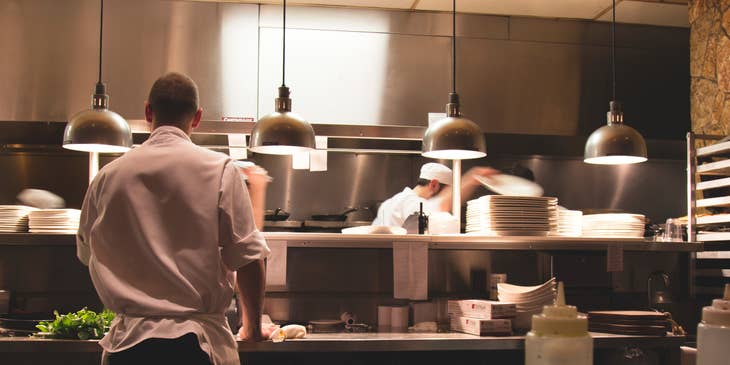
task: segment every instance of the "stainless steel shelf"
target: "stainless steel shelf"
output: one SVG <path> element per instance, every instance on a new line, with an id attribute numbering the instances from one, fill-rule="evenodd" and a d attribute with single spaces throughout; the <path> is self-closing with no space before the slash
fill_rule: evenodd
<path id="1" fill-rule="evenodd" d="M 479 351 L 502 350 L 522 350 L 524 346 L 524 336 L 482 337 L 459 333 L 334 333 L 330 334 L 308 334 L 306 338 L 297 340 L 288 340 L 281 343 L 266 342 L 250 343 L 238 342 L 239 352 L 385 352 L 408 351 Z M 60 340 L 17 337 L 15 338 L 0 338 L 0 353 L 47 352 L 63 353 L 84 352 L 102 352 L 97 340 Z M 668 348 L 681 346 L 686 341 L 684 336 L 672 336 L 660 337 L 619 335 L 599 333 L 592 333 L 595 349 L 611 349 L 632 346 L 643 348 Z"/>
<path id="2" fill-rule="evenodd" d="M 269 240 L 287 241 L 288 247 L 301 248 L 315 247 L 320 248 L 343 248 L 347 249 L 374 248 L 391 249 L 394 242 L 427 242 L 430 249 L 439 250 L 525 250 L 548 251 L 595 251 L 606 250 L 609 246 L 620 247 L 625 251 L 678 252 L 689 252 L 702 251 L 704 247 L 702 243 L 675 242 L 657 242 L 640 239 L 625 239 L 566 237 L 496 237 L 465 235 L 428 236 L 424 235 L 350 235 L 335 233 L 310 233 L 264 232 L 265 237 Z M 75 245 L 75 237 L 71 235 L 56 235 L 20 233 L 0 233 L 0 245 L 54 246 Z"/>

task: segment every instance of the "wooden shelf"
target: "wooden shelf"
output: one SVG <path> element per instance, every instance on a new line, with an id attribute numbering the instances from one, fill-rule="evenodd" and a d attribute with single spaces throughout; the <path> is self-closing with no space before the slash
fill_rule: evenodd
<path id="1" fill-rule="evenodd" d="M 726 178 L 717 179 L 709 181 L 705 181 L 697 183 L 696 188 L 698 190 L 706 190 L 725 187 L 730 187 L 730 177 Z"/>
<path id="2" fill-rule="evenodd" d="M 730 155 L 730 141 L 725 141 L 727 142 L 722 142 L 713 144 L 709 146 L 703 147 L 697 149 L 697 157 L 704 157 L 717 156 Z"/>
<path id="3" fill-rule="evenodd" d="M 697 166 L 697 173 L 705 175 L 713 175 L 730 176 L 730 159 L 724 160 L 702 164 Z"/>
<path id="4" fill-rule="evenodd" d="M 705 207 L 730 207 L 730 196 L 725 196 L 721 197 L 716 197 L 712 198 L 700 199 L 696 201 L 696 205 L 698 208 Z"/>

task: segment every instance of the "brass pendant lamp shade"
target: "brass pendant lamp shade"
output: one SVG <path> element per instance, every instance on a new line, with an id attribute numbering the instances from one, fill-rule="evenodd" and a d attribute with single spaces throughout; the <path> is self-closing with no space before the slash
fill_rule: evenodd
<path id="1" fill-rule="evenodd" d="M 461 117 L 459 110 L 458 95 L 455 93 L 450 93 L 451 102 L 447 104 L 447 117 L 432 124 L 425 133 L 422 146 L 422 155 L 429 158 L 455 160 L 480 158 L 486 156 L 486 144 L 481 130 L 477 124 L 466 118 Z"/>
<path id="2" fill-rule="evenodd" d="M 620 104 L 617 102 L 611 102 L 608 114 L 608 124 L 598 129 L 591 134 L 585 145 L 584 162 L 594 164 L 630 164 L 643 162 L 647 160 L 647 153 L 646 144 L 643 137 L 633 128 L 623 123 L 623 114 L 620 109 Z"/>
<path id="3" fill-rule="evenodd" d="M 459 98 L 456 90 L 456 1 L 453 0 L 452 15 L 452 91 L 449 95 L 449 102 L 446 107 L 447 117 L 431 124 L 424 134 L 422 146 L 422 155 L 429 158 L 456 160 L 480 158 L 486 156 L 486 143 L 480 127 L 474 122 L 461 116 Z"/>
<path id="4" fill-rule="evenodd" d="M 647 150 L 645 141 L 641 134 L 631 127 L 625 124 L 621 105 L 616 99 L 615 67 L 616 63 L 615 48 L 615 12 L 616 4 L 613 0 L 612 37 L 611 49 L 612 53 L 612 70 L 613 96 L 607 116 L 607 124 L 594 131 L 587 140 L 584 153 L 584 162 L 594 164 L 614 165 L 639 163 L 647 160 Z"/>
<path id="5" fill-rule="evenodd" d="M 283 15 L 282 40 L 283 44 L 282 59 L 282 83 L 278 91 L 278 96 L 275 100 L 275 111 L 261 118 L 255 123 L 251 136 L 250 150 L 257 153 L 284 155 L 289 155 L 299 152 L 311 151 L 316 147 L 314 130 L 308 122 L 297 114 L 291 112 L 291 106 L 290 91 L 285 82 L 286 10 L 286 0 L 283 1 Z"/>
<path id="6" fill-rule="evenodd" d="M 63 147 L 70 150 L 107 153 L 122 153 L 130 149 L 132 145 L 132 133 L 127 121 L 118 114 L 108 109 L 109 97 L 106 93 L 106 86 L 101 82 L 103 19 L 103 0 L 101 0 L 99 59 L 99 77 L 92 100 L 91 108 L 80 112 L 71 117 L 65 128 L 63 140 Z"/>
<path id="7" fill-rule="evenodd" d="M 298 115 L 291 112 L 291 101 L 288 87 L 283 86 L 279 88 L 279 96 L 276 100 L 276 105 L 275 112 L 269 114 L 263 117 L 256 122 L 252 131 L 251 138 L 251 145 L 250 150 L 257 153 L 285 155 L 289 155 L 299 152 L 309 151 L 315 148 L 315 137 L 314 130 L 308 122 Z"/>

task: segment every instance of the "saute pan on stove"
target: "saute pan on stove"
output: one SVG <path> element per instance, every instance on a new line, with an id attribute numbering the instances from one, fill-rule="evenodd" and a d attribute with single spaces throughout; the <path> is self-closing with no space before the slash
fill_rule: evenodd
<path id="1" fill-rule="evenodd" d="M 347 216 L 348 214 L 357 210 L 356 208 L 350 208 L 339 214 L 328 214 L 312 215 L 312 219 L 314 220 L 321 221 L 343 221 L 347 220 Z"/>

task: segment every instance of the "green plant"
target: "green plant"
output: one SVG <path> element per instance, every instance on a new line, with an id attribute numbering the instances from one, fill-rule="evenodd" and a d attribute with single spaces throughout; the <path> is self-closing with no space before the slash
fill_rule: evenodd
<path id="1" fill-rule="evenodd" d="M 49 334 L 54 337 L 60 338 L 85 340 L 90 339 L 101 339 L 108 330 L 115 315 L 112 311 L 105 309 L 99 314 L 84 307 L 84 308 L 75 313 L 69 313 L 61 316 L 58 311 L 54 311 L 55 317 L 54 321 L 41 321 L 36 327 L 41 331 Z"/>

